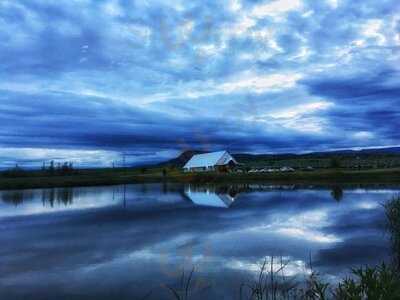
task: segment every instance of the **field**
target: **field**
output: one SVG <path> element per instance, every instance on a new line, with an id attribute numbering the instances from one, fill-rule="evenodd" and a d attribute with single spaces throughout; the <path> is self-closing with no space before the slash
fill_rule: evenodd
<path id="1" fill-rule="evenodd" d="M 205 152 L 188 150 L 181 153 L 178 157 L 156 165 L 138 167 L 120 168 L 74 169 L 71 163 L 65 162 L 63 164 L 51 162 L 50 166 L 45 166 L 40 170 L 26 170 L 17 166 L 15 168 L 0 172 L 0 189 L 16 189 L 54 187 L 88 186 L 111 185 L 130 183 L 170 181 L 169 182 L 195 183 L 254 182 L 292 184 L 298 183 L 331 185 L 362 184 L 400 184 L 400 148 L 390 148 L 388 149 L 375 149 L 355 151 L 317 152 L 305 154 L 237 154 L 233 155 L 240 165 L 236 168 L 241 172 L 223 173 L 208 172 L 202 173 L 185 173 L 181 171 L 184 164 L 194 155 Z M 255 169 L 271 169 L 278 170 L 283 167 L 295 168 L 295 172 L 273 172 L 269 173 L 251 172 Z"/>
<path id="2" fill-rule="evenodd" d="M 57 173 L 49 174 L 48 172 L 36 171 L 26 171 L 16 174 L 0 173 L 0 189 L 16 189 L 58 187 L 87 186 L 112 185 L 120 184 L 169 181 L 170 182 L 193 183 L 256 182 L 267 182 L 279 184 L 294 184 L 298 183 L 331 185 L 362 184 L 396 184 L 400 183 L 400 168 L 359 170 L 341 169 L 323 169 L 310 172 L 305 171 L 266 173 L 217 173 L 213 172 L 199 173 L 184 173 L 175 168 L 148 168 L 114 169 L 97 169 L 75 170 L 65 173 Z"/>

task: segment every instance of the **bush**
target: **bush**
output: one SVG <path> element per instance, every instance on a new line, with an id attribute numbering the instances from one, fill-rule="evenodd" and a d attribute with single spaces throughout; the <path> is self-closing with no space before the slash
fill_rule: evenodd
<path id="1" fill-rule="evenodd" d="M 5 171 L 4 170 L 3 175 L 4 177 L 8 177 L 12 178 L 17 177 L 22 177 L 26 175 L 26 171 L 22 169 L 22 168 L 17 165 L 13 168 Z"/>
<path id="2" fill-rule="evenodd" d="M 282 283 L 275 279 L 268 286 L 268 277 L 276 278 L 280 271 L 274 272 L 272 271 L 265 273 L 265 262 L 260 272 L 259 280 L 252 285 L 246 285 L 251 289 L 251 294 L 248 300 L 267 300 L 290 299 L 319 300 L 329 299 L 340 300 L 391 300 L 400 299 L 400 277 L 396 270 L 384 264 L 376 267 L 363 267 L 352 270 L 352 276 L 343 280 L 336 286 L 332 286 L 328 283 L 322 282 L 317 273 L 313 272 L 310 276 L 305 285 L 300 283 L 294 284 L 292 283 L 285 287 Z M 306 286 L 300 289 L 299 286 Z"/>
<path id="3" fill-rule="evenodd" d="M 348 278 L 343 280 L 338 286 L 334 294 L 334 298 L 339 300 L 374 299 L 382 299 L 388 300 L 393 299 L 400 299 L 400 277 L 394 269 L 383 264 L 375 268 L 368 267 L 356 269 L 352 271 L 355 278 Z"/>
<path id="4" fill-rule="evenodd" d="M 333 168 L 339 168 L 341 167 L 341 163 L 339 159 L 337 158 L 332 158 L 330 161 L 330 167 Z"/>
<path id="5" fill-rule="evenodd" d="M 392 252 L 393 256 L 394 264 L 398 271 L 400 272 L 400 197 L 396 197 L 391 200 L 384 205 L 387 221 L 387 226 L 391 236 Z"/>

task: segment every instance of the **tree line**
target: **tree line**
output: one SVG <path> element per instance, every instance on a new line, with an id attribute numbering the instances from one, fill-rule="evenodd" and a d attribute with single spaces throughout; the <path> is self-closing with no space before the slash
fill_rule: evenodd
<path id="1" fill-rule="evenodd" d="M 41 169 L 36 171 L 28 170 L 23 168 L 17 164 L 13 167 L 9 169 L 2 172 L 3 177 L 21 177 L 30 175 L 35 174 L 39 176 L 44 176 L 63 175 L 74 174 L 75 172 L 73 162 L 68 161 L 66 162 L 56 162 L 52 159 L 49 163 L 43 162 Z"/>

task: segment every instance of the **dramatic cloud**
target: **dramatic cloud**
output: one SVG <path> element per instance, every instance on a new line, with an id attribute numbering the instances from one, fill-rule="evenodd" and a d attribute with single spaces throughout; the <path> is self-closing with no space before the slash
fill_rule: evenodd
<path id="1" fill-rule="evenodd" d="M 131 163 L 149 162 L 170 157 L 187 148 L 218 149 L 252 152 L 295 152 L 344 148 L 399 145 L 400 137 L 397 127 L 400 114 L 400 3 L 394 0 L 372 1 L 329 0 L 323 1 L 299 0 L 277 0 L 169 1 L 81 0 L 39 1 L 1 0 L 0 5 L 0 163 L 2 167 L 16 163 L 37 166 L 47 159 L 72 160 L 81 165 L 110 165 L 121 161 L 122 153 L 127 153 Z"/>

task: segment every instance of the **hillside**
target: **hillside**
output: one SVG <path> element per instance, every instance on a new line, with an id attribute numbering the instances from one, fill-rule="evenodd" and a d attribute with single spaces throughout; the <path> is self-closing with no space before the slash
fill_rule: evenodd
<path id="1" fill-rule="evenodd" d="M 276 167 L 289 166 L 297 168 L 301 168 L 310 166 L 316 168 L 327 168 L 332 166 L 332 164 L 337 164 L 341 167 L 348 168 L 383 168 L 396 167 L 400 166 L 400 147 L 388 148 L 334 151 L 328 152 L 316 152 L 304 154 L 258 154 L 234 153 L 232 154 L 238 162 L 249 167 Z M 180 168 L 195 154 L 204 153 L 204 151 L 192 150 L 185 151 L 176 158 L 159 164 L 159 166 L 173 167 Z"/>
<path id="2" fill-rule="evenodd" d="M 179 156 L 175 158 L 159 164 L 156 166 L 166 167 L 164 166 L 171 167 L 175 167 L 179 168 L 183 167 L 186 163 L 188 161 L 196 154 L 206 153 L 204 152 L 206 151 L 192 150 L 187 150 L 183 152 L 179 155 Z"/>

